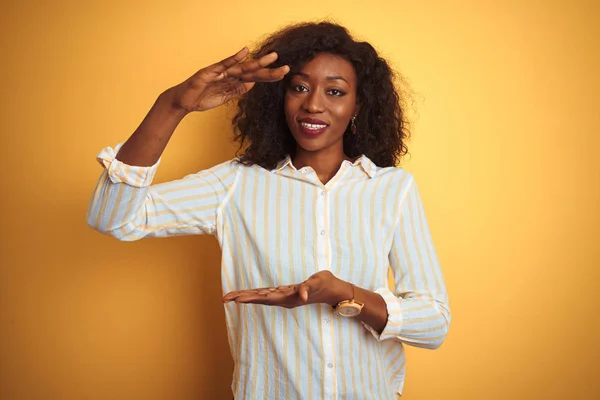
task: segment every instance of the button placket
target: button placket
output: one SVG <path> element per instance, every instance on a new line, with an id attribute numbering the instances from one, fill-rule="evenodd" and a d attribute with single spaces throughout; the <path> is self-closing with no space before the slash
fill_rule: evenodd
<path id="1" fill-rule="evenodd" d="M 334 349 L 335 345 L 333 335 L 333 322 L 330 315 L 326 315 L 325 315 L 321 323 L 322 329 L 323 357 L 322 362 L 322 367 L 324 370 L 324 398 L 332 399 L 337 397 L 337 382 L 334 353 Z M 317 213 L 316 226 L 318 234 L 317 238 L 319 261 L 319 270 L 331 270 L 330 261 L 330 236 L 328 231 L 329 227 L 328 221 L 329 215 L 329 191 L 319 188 L 316 201 L 317 206 L 316 215 Z M 331 313 L 330 307 L 324 308 L 323 311 L 329 314 Z"/>
<path id="2" fill-rule="evenodd" d="M 324 390 L 324 395 L 328 398 L 334 398 L 337 391 L 337 379 L 336 379 L 333 361 L 334 354 L 332 338 L 332 328 L 331 324 L 327 323 L 322 325 L 323 353 L 323 361 L 322 368 L 324 368 L 324 376 L 325 380 L 323 388 Z"/>
<path id="3" fill-rule="evenodd" d="M 316 239 L 317 243 L 317 255 L 318 257 L 317 262 L 318 270 L 325 270 L 329 269 L 327 257 L 327 242 L 328 238 L 326 234 L 327 233 L 325 229 L 326 225 L 327 211 L 326 207 L 327 205 L 327 193 L 323 194 L 323 190 L 319 188 L 319 192 L 316 199 L 316 223 L 317 235 Z"/>

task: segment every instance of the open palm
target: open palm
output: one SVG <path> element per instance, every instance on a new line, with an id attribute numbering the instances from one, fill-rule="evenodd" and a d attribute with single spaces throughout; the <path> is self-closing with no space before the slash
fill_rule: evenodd
<path id="1" fill-rule="evenodd" d="M 285 65 L 278 68 L 270 69 L 266 67 L 276 61 L 278 56 L 276 53 L 271 53 L 257 59 L 243 62 L 248 53 L 248 49 L 244 48 L 236 54 L 221 61 L 198 71 L 192 76 L 174 88 L 175 94 L 175 105 L 188 112 L 209 110 L 236 98 L 249 91 L 256 82 L 275 82 L 281 80 L 289 71 L 289 67 Z"/>

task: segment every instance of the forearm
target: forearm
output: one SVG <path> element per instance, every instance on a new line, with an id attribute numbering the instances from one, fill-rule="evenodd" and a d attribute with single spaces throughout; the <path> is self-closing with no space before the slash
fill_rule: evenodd
<path id="1" fill-rule="evenodd" d="M 172 90 L 170 89 L 161 94 L 137 129 L 123 145 L 117 154 L 116 159 L 130 166 L 140 166 L 145 167 L 154 165 L 158 161 L 177 126 L 186 115 L 185 111 L 173 105 Z"/>
<path id="2" fill-rule="evenodd" d="M 384 291 L 382 294 L 354 286 L 354 294 L 350 283 L 344 282 L 336 287 L 333 305 L 340 301 L 354 298 L 364 302 L 364 306 L 356 319 L 369 327 L 384 339 L 393 338 L 414 346 L 428 348 L 436 348 L 441 345 L 448 331 L 450 313 L 446 302 L 426 293 L 418 294 L 414 297 L 399 298 L 389 291 Z"/>
<path id="3" fill-rule="evenodd" d="M 386 325 L 388 317 L 387 308 L 386 304 L 382 296 L 377 293 L 359 287 L 342 280 L 338 280 L 333 286 L 333 297 L 329 303 L 333 305 L 345 300 L 356 299 L 360 299 L 364 304 L 360 314 L 355 318 L 364 323 L 380 333 L 382 332 Z"/>
<path id="4" fill-rule="evenodd" d="M 382 296 L 377 293 L 361 288 L 355 286 L 355 292 L 359 292 L 359 296 L 363 299 L 365 303 L 360 314 L 357 318 L 362 322 L 374 329 L 374 330 L 380 334 L 384 329 L 387 323 L 388 315 L 386 304 Z"/>

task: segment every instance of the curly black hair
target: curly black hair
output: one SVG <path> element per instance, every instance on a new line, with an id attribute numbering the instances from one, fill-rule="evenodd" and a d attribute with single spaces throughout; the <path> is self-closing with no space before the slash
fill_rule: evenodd
<path id="1" fill-rule="evenodd" d="M 347 130 L 343 138 L 344 151 L 347 156 L 353 158 L 364 154 L 380 167 L 396 166 L 408 150 L 405 143 L 409 136 L 402 100 L 394 83 L 401 78 L 376 51 L 369 43 L 355 41 L 346 28 L 331 22 L 310 22 L 291 25 L 269 36 L 249 55 L 253 58 L 258 58 L 274 51 L 278 53 L 278 60 L 270 66 L 274 68 L 284 65 L 290 65 L 290 71 L 283 80 L 275 83 L 256 83 L 255 87 L 240 98 L 237 103 L 237 112 L 233 119 L 235 140 L 239 142 L 238 160 L 245 165 L 257 164 L 270 170 L 289 154 L 295 155 L 296 143 L 287 125 L 284 110 L 284 96 L 292 75 L 319 53 L 330 53 L 345 58 L 354 66 L 357 77 L 357 101 L 361 105 L 356 120 L 357 134 L 353 135 Z"/>

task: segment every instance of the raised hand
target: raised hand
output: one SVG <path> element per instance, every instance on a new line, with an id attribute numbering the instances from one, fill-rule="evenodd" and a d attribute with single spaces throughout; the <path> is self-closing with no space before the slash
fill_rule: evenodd
<path id="1" fill-rule="evenodd" d="M 276 61 L 278 56 L 276 53 L 270 53 L 258 59 L 242 62 L 249 52 L 246 46 L 236 54 L 205 68 L 201 69 L 185 81 L 168 90 L 172 91 L 173 106 L 188 112 L 208 110 L 219 106 L 249 91 L 256 82 L 275 82 L 281 80 L 290 71 L 289 66 L 285 65 L 278 68 L 270 69 L 266 67 Z"/>
<path id="2" fill-rule="evenodd" d="M 225 303 L 233 301 L 237 303 L 246 303 L 259 304 L 289 308 L 294 308 L 302 305 L 318 303 L 322 303 L 334 305 L 343 300 L 347 300 L 352 298 L 352 288 L 350 284 L 336 277 L 329 271 L 321 271 L 316 273 L 303 282 L 298 284 L 284 286 L 236 291 L 227 294 L 222 298 Z"/>

